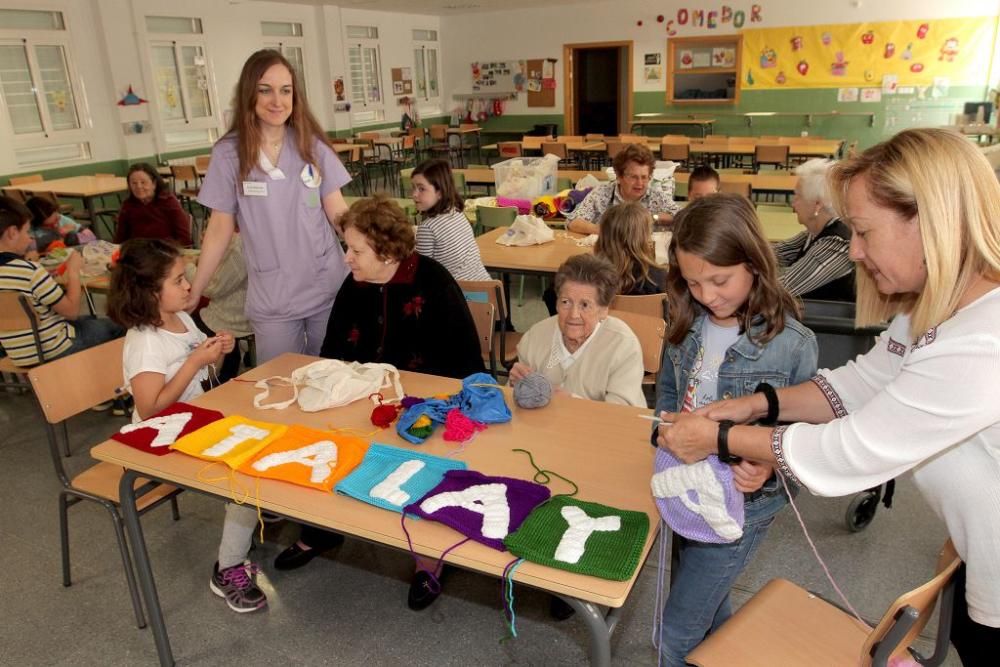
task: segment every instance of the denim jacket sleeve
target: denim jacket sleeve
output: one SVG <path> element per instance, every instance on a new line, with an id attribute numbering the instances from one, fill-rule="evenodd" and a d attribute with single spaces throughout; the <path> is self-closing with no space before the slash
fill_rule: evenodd
<path id="1" fill-rule="evenodd" d="M 793 353 L 794 364 L 789 377 L 789 386 L 794 386 L 802 383 L 808 381 L 815 376 L 818 369 L 818 345 L 816 337 L 810 330 L 810 335 L 803 338 L 794 355 Z"/>
<path id="2" fill-rule="evenodd" d="M 678 397 L 676 384 L 675 369 L 670 353 L 676 349 L 673 345 L 668 344 L 662 357 L 662 361 L 656 389 L 656 402 L 654 414 L 658 416 L 661 411 L 673 412 L 677 410 Z M 653 426 L 651 437 L 651 443 L 656 447 L 657 426 Z"/>

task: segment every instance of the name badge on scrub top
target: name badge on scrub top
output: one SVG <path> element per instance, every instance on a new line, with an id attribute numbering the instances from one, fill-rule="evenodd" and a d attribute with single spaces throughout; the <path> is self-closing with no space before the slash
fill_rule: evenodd
<path id="1" fill-rule="evenodd" d="M 242 183 L 243 196 L 260 196 L 267 197 L 267 182 L 245 181 Z"/>

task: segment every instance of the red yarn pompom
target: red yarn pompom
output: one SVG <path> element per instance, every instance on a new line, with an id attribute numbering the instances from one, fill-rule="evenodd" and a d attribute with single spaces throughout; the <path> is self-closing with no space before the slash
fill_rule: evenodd
<path id="1" fill-rule="evenodd" d="M 379 428 L 389 428 L 398 416 L 402 406 L 391 404 L 383 404 L 375 407 L 371 415 L 371 422 Z"/>
<path id="2" fill-rule="evenodd" d="M 664 20 L 664 16 L 662 15 L 658 15 L 657 18 L 657 22 L 662 23 Z"/>

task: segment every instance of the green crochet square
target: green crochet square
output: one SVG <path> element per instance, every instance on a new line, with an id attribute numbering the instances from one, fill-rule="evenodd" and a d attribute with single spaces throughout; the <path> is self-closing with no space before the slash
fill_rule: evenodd
<path id="1" fill-rule="evenodd" d="M 511 553 L 526 560 L 556 568 L 611 580 L 623 581 L 629 579 L 637 567 L 649 529 L 649 520 L 645 513 L 620 509 L 561 496 L 557 496 L 533 510 L 516 532 L 505 537 L 504 544 Z M 556 559 L 556 552 L 564 535 L 570 527 L 569 521 L 563 516 L 563 508 L 576 507 L 590 518 L 618 517 L 621 525 L 615 530 L 593 530 L 586 540 L 583 553 L 576 562 L 569 562 L 573 556 Z"/>

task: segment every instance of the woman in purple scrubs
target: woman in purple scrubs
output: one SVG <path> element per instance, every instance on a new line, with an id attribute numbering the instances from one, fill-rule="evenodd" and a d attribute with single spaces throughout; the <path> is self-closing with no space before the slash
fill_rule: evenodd
<path id="1" fill-rule="evenodd" d="M 308 108 L 303 87 L 290 63 L 276 50 L 260 50 L 245 62 L 236 88 L 233 121 L 228 133 L 217 142 L 197 201 L 212 210 L 191 292 L 192 306 L 197 303 L 209 279 L 217 269 L 238 221 L 244 246 L 249 279 L 246 312 L 254 332 L 258 361 L 265 362 L 287 351 L 318 356 L 334 299 L 347 273 L 337 222 L 347 208 L 340 190 L 351 178 L 327 142 L 324 132 Z"/>

